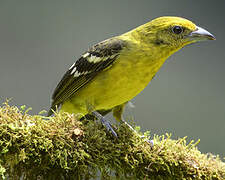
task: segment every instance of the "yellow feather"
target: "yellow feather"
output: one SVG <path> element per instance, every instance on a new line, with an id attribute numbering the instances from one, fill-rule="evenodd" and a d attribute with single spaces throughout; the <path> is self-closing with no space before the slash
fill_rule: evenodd
<path id="1" fill-rule="evenodd" d="M 101 72 L 90 82 L 75 93 L 73 97 L 62 104 L 61 110 L 66 112 L 88 114 L 88 109 L 87 104 L 91 104 L 95 110 L 106 110 L 111 109 L 128 101 L 135 97 L 138 94 L 146 87 L 169 56 L 183 47 L 188 44 L 195 42 L 195 40 L 187 38 L 189 34 L 197 29 L 196 25 L 190 21 L 183 18 L 175 17 L 160 17 L 122 35 L 115 38 L 125 41 L 127 45 L 120 53 L 120 54 L 115 61 L 115 63 L 105 70 Z M 175 26 L 181 26 L 184 30 L 183 34 L 180 35 L 174 34 L 171 29 Z"/>

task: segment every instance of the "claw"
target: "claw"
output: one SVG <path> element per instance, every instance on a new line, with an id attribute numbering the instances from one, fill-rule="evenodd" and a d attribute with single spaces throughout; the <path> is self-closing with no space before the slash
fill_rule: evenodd
<path id="1" fill-rule="evenodd" d="M 122 124 L 123 123 L 128 126 L 131 130 L 138 134 L 138 133 L 131 125 L 126 122 L 127 121 L 122 120 Z M 150 144 L 151 148 L 154 146 L 154 141 L 149 139 L 144 141 L 146 141 L 146 142 Z M 141 139 L 142 138 L 143 139 L 147 137 L 139 135 Z"/>
<path id="2" fill-rule="evenodd" d="M 150 144 L 151 147 L 155 146 L 154 145 L 154 141 L 149 139 L 149 140 L 146 141 Z"/>
<path id="3" fill-rule="evenodd" d="M 116 138 L 118 137 L 117 134 L 112 127 L 110 122 L 106 120 L 104 116 L 103 116 L 99 113 L 95 111 L 93 111 L 92 114 L 101 121 L 101 123 L 105 126 L 107 130 L 111 132 Z"/>
<path id="4" fill-rule="evenodd" d="M 111 131 L 114 136 L 117 137 L 117 134 L 112 127 L 110 122 L 104 119 L 106 118 L 102 117 L 101 119 L 101 123 L 105 126 L 108 131 Z"/>

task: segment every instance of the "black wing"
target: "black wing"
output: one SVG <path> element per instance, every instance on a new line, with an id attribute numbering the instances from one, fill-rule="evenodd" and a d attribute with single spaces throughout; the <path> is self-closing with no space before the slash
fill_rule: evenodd
<path id="1" fill-rule="evenodd" d="M 108 67 L 113 64 L 114 61 L 116 60 L 124 46 L 125 46 L 125 42 L 121 40 L 115 38 L 113 39 L 109 39 L 101 42 L 97 44 L 92 47 L 79 58 L 70 68 L 65 74 L 62 79 L 57 86 L 53 94 L 52 99 L 52 103 L 51 108 L 48 113 L 48 117 L 49 116 L 54 112 L 52 110 L 56 111 L 56 107 L 58 107 L 66 100 L 70 98 L 81 88 L 91 80 L 100 72 Z"/>

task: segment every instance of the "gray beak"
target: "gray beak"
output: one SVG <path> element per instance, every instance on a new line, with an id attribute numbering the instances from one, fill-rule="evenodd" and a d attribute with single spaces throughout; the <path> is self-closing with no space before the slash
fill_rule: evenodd
<path id="1" fill-rule="evenodd" d="M 197 29 L 189 34 L 188 37 L 192 40 L 198 41 L 211 40 L 216 40 L 215 36 L 214 36 L 209 32 L 206 30 L 202 28 L 197 26 Z"/>

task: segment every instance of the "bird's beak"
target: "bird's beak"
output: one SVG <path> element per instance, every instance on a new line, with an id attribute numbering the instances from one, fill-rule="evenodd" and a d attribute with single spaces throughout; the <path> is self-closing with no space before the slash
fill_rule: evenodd
<path id="1" fill-rule="evenodd" d="M 197 26 L 196 30 L 192 32 L 188 35 L 188 39 L 189 38 L 193 41 L 197 41 L 212 40 L 216 40 L 215 36 L 211 34 L 211 33 L 206 30 L 202 28 Z"/>

